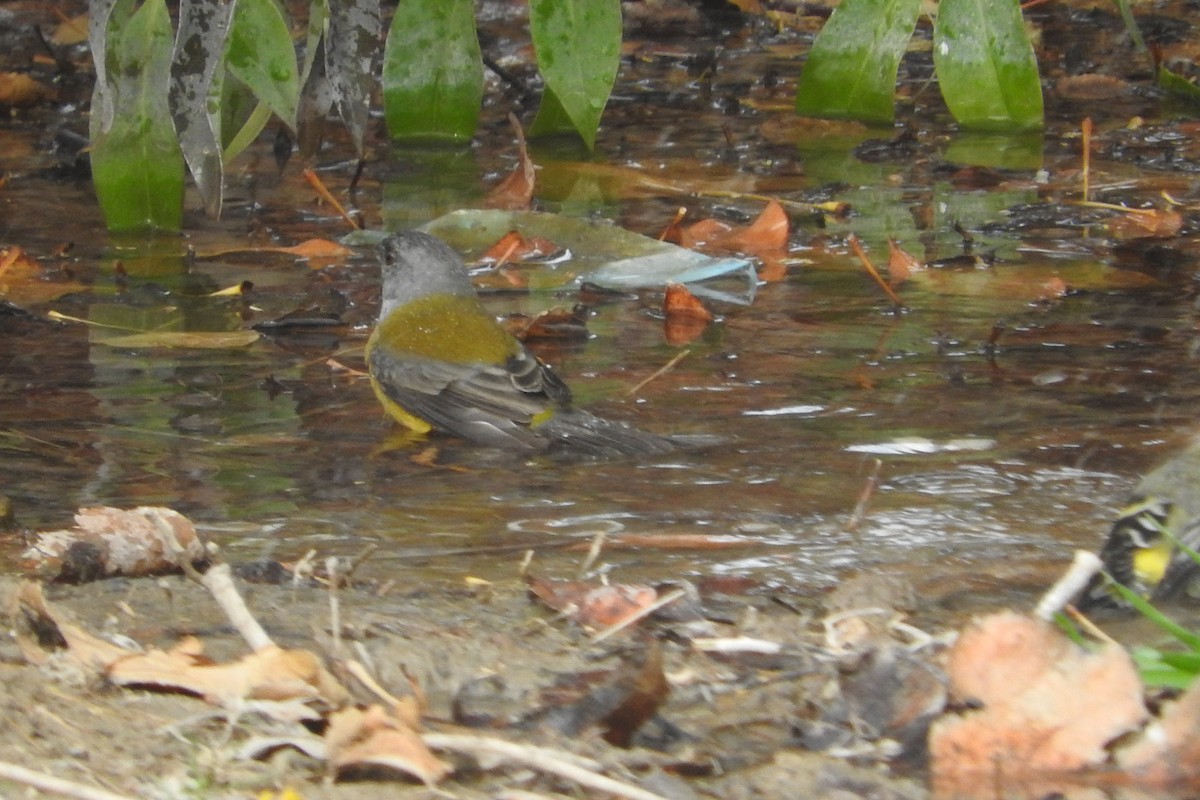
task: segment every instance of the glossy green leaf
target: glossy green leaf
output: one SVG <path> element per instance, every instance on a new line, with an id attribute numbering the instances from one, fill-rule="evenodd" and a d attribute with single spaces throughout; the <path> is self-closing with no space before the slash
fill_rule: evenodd
<path id="1" fill-rule="evenodd" d="M 288 26 L 276 5 L 270 0 L 237 0 L 231 24 L 226 53 L 226 66 L 229 73 L 235 76 L 253 92 L 254 96 L 294 130 L 299 91 L 299 76 L 295 53 Z"/>
<path id="2" fill-rule="evenodd" d="M 530 28 L 539 68 L 548 88 L 589 149 L 593 147 L 600 121 L 619 68 L 622 27 L 620 0 L 530 0 Z"/>
<path id="3" fill-rule="evenodd" d="M 551 87 L 547 85 L 544 89 L 537 113 L 534 120 L 531 124 L 528 133 L 529 137 L 539 137 L 563 134 L 574 134 L 577 129 Z"/>
<path id="4" fill-rule="evenodd" d="M 820 32 L 810 52 L 797 88 L 796 111 L 800 115 L 827 118 L 849 118 L 877 124 L 890 124 L 894 118 L 894 98 L 899 64 L 913 33 L 920 9 L 920 0 L 844 0 L 834 11 Z"/>
<path id="5" fill-rule="evenodd" d="M 108 228 L 113 231 L 152 228 L 178 230 L 182 223 L 184 163 L 168 109 L 169 68 L 173 41 L 172 27 L 164 0 L 148 0 L 126 20 L 116 13 L 108 21 L 106 54 L 107 102 L 111 103 L 111 127 L 94 132 L 91 156 L 93 181 Z"/>
<path id="6" fill-rule="evenodd" d="M 483 65 L 476 32 L 473 0 L 409 0 L 398 5 L 387 37 L 382 75 L 385 117 L 390 135 L 395 139 L 438 139 L 465 140 L 474 135 L 483 94 Z"/>
<path id="7" fill-rule="evenodd" d="M 1036 58 L 1023 24 L 1018 0 L 943 0 L 939 7 L 934 33 L 934 62 L 943 97 L 956 120 L 966 128 L 1004 130 L 1039 128 L 1043 122 L 1043 102 Z"/>

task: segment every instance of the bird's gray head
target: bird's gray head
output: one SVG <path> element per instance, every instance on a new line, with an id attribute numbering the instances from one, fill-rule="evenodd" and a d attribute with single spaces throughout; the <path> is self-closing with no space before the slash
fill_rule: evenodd
<path id="1" fill-rule="evenodd" d="M 446 294 L 462 296 L 474 295 L 475 291 L 460 256 L 440 239 L 421 231 L 406 231 L 389 236 L 380 245 L 382 264 L 382 295 L 380 319 L 384 319 L 392 310 L 414 300 L 433 294 Z"/>

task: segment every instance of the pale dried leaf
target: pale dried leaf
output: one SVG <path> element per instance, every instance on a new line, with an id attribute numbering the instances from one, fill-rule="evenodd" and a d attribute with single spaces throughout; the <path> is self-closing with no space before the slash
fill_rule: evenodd
<path id="1" fill-rule="evenodd" d="M 1142 724 L 1146 717 L 1140 681 L 1129 655 L 1117 645 L 1108 645 L 1095 652 L 1084 651 L 1044 621 L 1008 612 L 976 620 L 962 634 L 950 654 L 948 669 L 952 697 L 981 707 L 958 716 L 946 716 L 936 722 L 929 737 L 933 769 L 940 776 L 971 775 L 1003 775 L 1008 778 L 1078 770 L 1104 762 L 1107 743 Z"/>
<path id="2" fill-rule="evenodd" d="M 373 705 L 366 709 L 346 708 L 331 715 L 326 735 L 330 764 L 339 774 L 347 771 L 377 767 L 398 771 L 416 778 L 430 786 L 434 785 L 450 771 L 450 765 L 433 755 L 416 731 L 378 705 Z"/>

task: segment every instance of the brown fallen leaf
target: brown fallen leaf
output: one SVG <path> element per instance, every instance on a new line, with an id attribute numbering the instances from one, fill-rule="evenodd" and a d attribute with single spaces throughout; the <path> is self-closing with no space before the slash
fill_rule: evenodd
<path id="1" fill-rule="evenodd" d="M 54 96 L 54 90 L 23 73 L 7 72 L 0 72 L 0 106 L 19 107 L 29 107 Z"/>
<path id="2" fill-rule="evenodd" d="M 88 290 L 85 285 L 73 280 L 47 280 L 40 265 L 21 248 L 16 246 L 0 249 L 0 297 L 16 305 L 27 306 L 50 302 L 67 294 Z"/>
<path id="3" fill-rule="evenodd" d="M 349 698 L 346 690 L 321 664 L 315 655 L 305 650 L 289 650 L 272 645 L 249 654 L 234 663 L 216 664 L 203 655 L 200 641 L 189 636 L 169 651 L 155 650 L 119 659 L 109 667 L 107 676 L 115 685 L 153 687 L 195 694 L 216 705 L 227 707 L 250 699 L 275 701 L 320 699 L 332 707 L 340 707 Z"/>
<path id="4" fill-rule="evenodd" d="M 585 341 L 589 336 L 587 325 L 590 312 L 586 306 L 577 305 L 571 309 L 557 307 L 545 310 L 533 316 L 523 315 L 511 315 L 502 321 L 503 326 L 519 340 L 525 342 L 541 340 L 548 341 Z"/>
<path id="5" fill-rule="evenodd" d="M 894 239 L 888 238 L 889 253 L 888 274 L 890 286 L 894 289 L 903 283 L 914 273 L 926 269 L 925 265 L 918 259 L 902 249 Z"/>
<path id="6" fill-rule="evenodd" d="M 21 613 L 12 615 L 23 624 L 16 625 L 16 640 L 26 660 L 35 665 L 43 665 L 49 662 L 54 654 L 65 652 L 70 662 L 89 673 L 99 676 L 113 663 L 129 655 L 130 651 L 89 634 L 82 628 L 64 620 L 59 612 L 46 602 L 39 582 L 23 581 L 13 595 L 10 605 Z"/>
<path id="7" fill-rule="evenodd" d="M 68 46 L 82 43 L 88 39 L 88 14 L 82 14 L 69 18 L 55 11 L 61 21 L 50 36 L 51 43 L 60 46 Z"/>
<path id="8" fill-rule="evenodd" d="M 365 709 L 350 707 L 331 714 L 325 736 L 330 765 L 339 779 L 344 779 L 373 774 L 383 770 L 405 774 L 421 781 L 428 786 L 433 786 L 452 770 L 450 765 L 434 756 L 412 727 L 379 705 L 372 705 Z"/>
<path id="9" fill-rule="evenodd" d="M 527 237 L 515 230 L 504 235 L 485 251 L 478 259 L 479 264 L 492 264 L 497 266 L 508 263 L 523 263 L 533 261 L 540 261 L 563 254 L 566 250 L 554 242 L 543 237 Z"/>
<path id="10" fill-rule="evenodd" d="M 518 153 L 518 166 L 489 191 L 482 204 L 484 208 L 508 210 L 526 210 L 530 208 L 536 180 L 535 166 L 528 153 L 525 137 L 520 124 L 515 115 L 510 113 L 508 119 L 514 130 L 517 139 Z"/>
<path id="11" fill-rule="evenodd" d="M 118 575 L 143 576 L 179 571 L 183 558 L 193 562 L 205 559 L 205 548 L 190 520 L 172 509 L 157 507 L 139 507 L 129 510 L 106 507 L 82 508 L 75 516 L 76 528 L 40 533 L 22 556 L 22 569 L 27 573 L 48 580 L 64 582 L 85 582 Z"/>
<path id="12" fill-rule="evenodd" d="M 683 284 L 669 284 L 666 288 L 663 305 L 664 319 L 664 336 L 667 342 L 674 346 L 682 346 L 700 337 L 714 318 L 713 314 Z"/>
<path id="13" fill-rule="evenodd" d="M 1177 236 L 1183 226 L 1183 217 L 1179 211 L 1172 209 L 1156 209 L 1144 211 L 1138 210 L 1122 214 L 1109 220 L 1105 226 L 1111 235 L 1120 239 L 1127 239 L 1143 237 L 1166 238 Z"/>
<path id="14" fill-rule="evenodd" d="M 564 614 L 585 627 L 604 628 L 616 626 L 626 620 L 639 614 L 657 600 L 658 594 L 653 587 L 638 585 L 607 585 L 576 581 L 545 579 L 530 575 L 525 578 L 531 593 L 549 607 Z"/>
<path id="15" fill-rule="evenodd" d="M 975 709 L 937 719 L 930 732 L 929 747 L 934 778 L 945 783 L 978 780 L 1016 780 L 1083 770 L 1102 764 L 1107 756 L 1106 745 L 1121 735 L 1138 728 L 1147 718 L 1140 681 L 1129 654 L 1113 643 L 1093 652 L 1085 651 L 1044 620 L 1006 612 L 976 620 L 963 631 L 949 655 L 948 671 L 952 698 Z"/>

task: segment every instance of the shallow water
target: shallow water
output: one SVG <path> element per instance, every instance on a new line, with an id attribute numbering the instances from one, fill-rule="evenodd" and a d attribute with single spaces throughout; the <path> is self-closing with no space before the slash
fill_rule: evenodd
<path id="1" fill-rule="evenodd" d="M 880 569 L 909 576 L 926 595 L 956 609 L 1034 596 L 1080 546 L 1094 547 L 1137 473 L 1171 452 L 1195 424 L 1197 405 L 1191 233 L 1162 242 L 1170 252 L 1117 248 L 1098 225 L 1016 225 L 1007 208 L 1071 195 L 1078 156 L 1071 126 L 1058 122 L 1035 142 L 951 135 L 935 99 L 922 95 L 902 120 L 920 143 L 914 153 L 864 162 L 853 147 L 888 130 L 811 136 L 786 110 L 792 78 L 767 87 L 763 71 L 791 63 L 806 37 L 753 31 L 728 35 L 715 77 L 694 77 L 672 51 L 629 60 L 598 143 L 596 160 L 710 192 L 698 196 L 636 190 L 629 178 L 579 165 L 587 158 L 568 142 L 533 147 L 542 174 L 538 200 L 548 210 L 607 218 L 654 236 L 683 204 L 692 214 L 745 222 L 763 207 L 759 200 L 712 195 L 714 189 L 851 203 L 853 215 L 819 225 L 812 214 L 796 213 L 787 279 L 761 285 L 752 306 L 716 306 L 720 315 L 677 366 L 629 397 L 625 393 L 680 352 L 665 341 L 655 293 L 597 306 L 588 342 L 539 350 L 571 384 L 581 405 L 654 431 L 716 434 L 723 444 L 652 460 L 574 461 L 489 452 L 448 439 L 407 442 L 380 414 L 361 369 L 361 349 L 374 317 L 379 275 L 369 247 L 341 263 L 312 265 L 279 255 L 207 255 L 230 247 L 342 235 L 341 223 L 315 204 L 294 163 L 278 175 L 266 141 L 230 175 L 232 201 L 219 224 L 192 214 L 184 241 L 167 238 L 157 259 L 106 238 L 85 183 L 42 171 L 54 159 L 27 145 L 0 165 L 21 175 L 5 191 L 4 240 L 37 255 L 56 278 L 66 269 L 91 289 L 32 306 L 114 326 L 208 331 L 237 329 L 297 311 L 333 318 L 332 327 L 274 332 L 248 347 L 213 350 L 124 349 L 104 345 L 104 329 L 15 314 L 0 315 L 0 482 L 23 526 L 62 527 L 78 506 L 162 504 L 187 513 L 236 556 L 348 555 L 378 544 L 365 570 L 403 583 L 512 575 L 525 549 L 537 549 L 536 569 L 570 575 L 595 533 L 714 536 L 707 546 L 610 548 L 601 559 L 621 581 L 736 575 L 801 594 L 817 593 L 851 572 Z M 476 202 L 513 153 L 495 96 L 486 127 L 471 151 L 388 148 L 380 139 L 354 199 L 369 225 L 398 229 Z M 956 221 L 975 236 L 974 253 L 995 253 L 993 267 L 941 268 L 900 287 L 905 309 L 897 312 L 863 273 L 844 238 L 855 231 L 881 264 L 891 235 L 921 259 L 946 258 L 963 252 Z M 1104 161 L 1095 160 L 1093 182 L 1105 199 L 1152 203 L 1164 182 L 1185 203 L 1196 195 L 1195 181 Z M 953 170 L 984 152 L 1006 170 L 999 186 L 955 185 Z M 574 297 L 489 295 L 496 314 L 570 304 Z M 332 150 L 321 174 L 342 194 L 354 169 L 344 148 Z M 6 119 L 6 139 L 35 142 L 43 119 Z M 856 525 L 851 516 L 879 458 L 879 484 Z M 255 287 L 245 299 L 212 298 L 207 292 L 248 279 Z M 1058 298 L 1038 288 L 1057 275 L 1072 291 Z M 432 444 L 439 448 L 433 466 L 412 459 Z M 67 239 L 75 248 L 64 258 L 49 253 Z M 182 257 L 182 243 L 201 255 L 193 263 Z"/>

